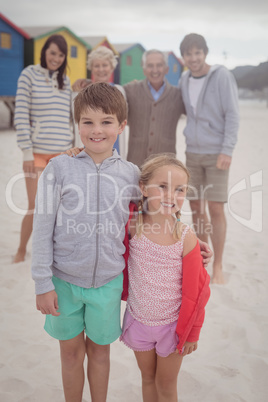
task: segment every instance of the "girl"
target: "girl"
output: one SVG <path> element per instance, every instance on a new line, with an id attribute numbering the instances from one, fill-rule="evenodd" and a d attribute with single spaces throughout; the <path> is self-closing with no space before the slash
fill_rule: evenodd
<path id="1" fill-rule="evenodd" d="M 189 173 L 183 164 L 177 160 L 173 154 L 161 154 L 146 161 L 142 168 L 140 182 L 142 200 L 139 204 L 138 213 L 132 218 L 129 229 L 130 233 L 128 269 L 129 283 L 127 304 L 124 320 L 121 340 L 134 351 L 142 378 L 143 402 L 177 402 L 177 378 L 181 365 L 184 356 L 196 350 L 200 331 L 204 318 L 204 308 L 210 295 L 209 284 L 209 276 L 203 266 L 199 244 L 195 235 L 188 226 L 180 222 L 181 210 L 186 194 L 189 177 Z"/>
<path id="2" fill-rule="evenodd" d="M 32 231 L 33 213 L 38 177 L 44 169 L 50 158 L 70 148 L 73 142 L 73 135 L 71 127 L 71 91 L 69 79 L 65 76 L 67 63 L 67 43 L 62 35 L 52 35 L 46 41 L 41 51 L 40 65 L 30 65 L 23 70 L 19 78 L 16 97 L 15 116 L 14 122 L 17 133 L 17 142 L 23 153 L 23 169 L 25 176 L 28 200 L 28 211 L 23 220 L 21 230 L 20 244 L 13 262 L 19 262 L 24 260 L 26 252 L 26 247 Z"/>

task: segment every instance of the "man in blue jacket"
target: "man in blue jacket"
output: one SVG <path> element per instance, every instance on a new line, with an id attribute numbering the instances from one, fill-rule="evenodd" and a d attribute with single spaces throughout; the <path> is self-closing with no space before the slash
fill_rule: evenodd
<path id="1" fill-rule="evenodd" d="M 188 69 L 182 76 L 179 83 L 187 116 L 187 121 L 184 133 L 186 140 L 186 164 L 191 174 L 191 188 L 189 194 L 189 198 L 193 216 L 193 221 L 198 237 L 207 242 L 210 235 L 214 251 L 214 257 L 212 283 L 223 284 L 222 261 L 226 232 L 226 221 L 224 211 L 224 203 L 227 202 L 228 179 L 233 150 L 236 143 L 239 124 L 239 112 L 237 87 L 233 75 L 223 66 L 217 65 L 211 66 L 206 63 L 206 57 L 208 53 L 208 49 L 205 39 L 200 35 L 192 33 L 184 37 L 180 45 L 181 54 Z M 206 206 L 208 206 L 210 221 L 206 212 Z"/>

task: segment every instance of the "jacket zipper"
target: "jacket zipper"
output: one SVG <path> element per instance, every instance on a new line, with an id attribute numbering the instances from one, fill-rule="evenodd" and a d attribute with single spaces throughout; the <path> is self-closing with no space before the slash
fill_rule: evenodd
<path id="1" fill-rule="evenodd" d="M 100 169 L 103 162 L 99 165 L 99 168 L 96 164 L 97 175 L 98 173 L 97 184 L 97 209 L 96 228 L 96 255 L 95 264 L 93 272 L 92 283 L 91 287 L 95 287 L 95 281 L 97 268 L 98 264 L 99 256 L 99 234 L 97 229 L 99 224 L 99 202 L 100 196 L 99 192 L 100 188 Z"/>

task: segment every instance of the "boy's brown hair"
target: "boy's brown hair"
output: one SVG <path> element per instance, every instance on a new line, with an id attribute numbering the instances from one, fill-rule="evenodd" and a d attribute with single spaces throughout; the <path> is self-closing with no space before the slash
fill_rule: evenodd
<path id="1" fill-rule="evenodd" d="M 104 113 L 116 115 L 117 119 L 120 124 L 127 119 L 127 104 L 125 99 L 122 93 L 114 86 L 107 83 L 99 82 L 97 83 L 93 83 L 88 86 L 82 90 L 77 95 L 74 100 L 74 116 L 76 123 L 79 123 L 82 113 L 88 109 L 97 110 L 102 110 Z"/>
<path id="2" fill-rule="evenodd" d="M 194 47 L 195 47 L 198 49 L 202 49 L 207 56 L 207 54 L 209 49 L 208 48 L 204 37 L 201 35 L 194 33 L 192 33 L 185 36 L 180 45 L 180 50 L 182 57 L 184 53 L 190 50 Z"/>

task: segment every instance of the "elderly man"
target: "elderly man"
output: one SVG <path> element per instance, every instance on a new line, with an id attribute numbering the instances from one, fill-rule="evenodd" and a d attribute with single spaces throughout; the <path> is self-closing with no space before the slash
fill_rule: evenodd
<path id="1" fill-rule="evenodd" d="M 146 78 L 141 81 L 135 81 L 124 85 L 129 109 L 128 118 L 129 131 L 128 160 L 140 166 L 149 155 L 164 152 L 171 152 L 176 153 L 176 128 L 179 119 L 184 110 L 181 94 L 179 89 L 170 85 L 165 78 L 168 71 L 167 61 L 164 53 L 155 49 L 147 51 L 143 55 L 143 68 Z"/>

